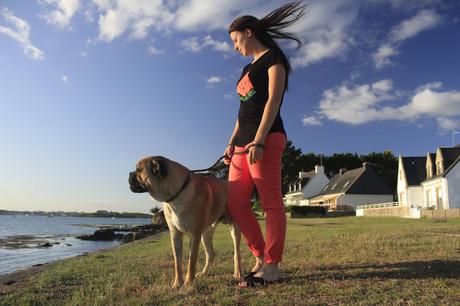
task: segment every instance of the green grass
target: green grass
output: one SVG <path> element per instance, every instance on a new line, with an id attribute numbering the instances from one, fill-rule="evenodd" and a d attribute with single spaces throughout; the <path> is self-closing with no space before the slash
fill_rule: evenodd
<path id="1" fill-rule="evenodd" d="M 217 257 L 209 275 L 198 279 L 191 288 L 174 291 L 170 289 L 173 276 L 173 260 L 168 233 L 105 251 L 54 263 L 42 271 L 35 273 L 12 285 L 0 284 L 0 305 L 209 305 L 310 305 L 349 304 L 460 305 L 460 219 L 451 219 L 442 222 L 428 219 L 412 220 L 393 218 L 366 218 L 344 217 L 340 218 L 302 219 L 289 219 L 284 260 L 281 265 L 285 282 L 264 288 L 237 290 L 237 281 L 232 279 L 233 267 L 232 244 L 228 226 L 220 225 L 216 232 L 214 241 Z M 253 261 L 243 241 L 242 247 L 243 267 L 246 271 L 252 266 Z M 198 266 L 198 270 L 204 265 L 204 254 L 201 248 Z M 184 248 L 188 245 L 186 238 Z"/>

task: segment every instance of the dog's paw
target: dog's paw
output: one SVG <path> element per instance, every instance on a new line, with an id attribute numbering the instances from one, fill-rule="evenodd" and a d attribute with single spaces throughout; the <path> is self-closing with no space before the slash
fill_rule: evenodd
<path id="1" fill-rule="evenodd" d="M 182 287 L 180 282 L 174 282 L 171 288 L 173 290 L 178 290 Z"/>
<path id="2" fill-rule="evenodd" d="M 207 271 L 202 271 L 195 274 L 196 277 L 201 277 L 206 275 L 207 273 Z"/>

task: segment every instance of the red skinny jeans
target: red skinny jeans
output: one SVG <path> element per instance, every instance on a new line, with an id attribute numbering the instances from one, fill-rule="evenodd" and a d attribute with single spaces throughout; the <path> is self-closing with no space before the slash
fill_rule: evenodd
<path id="1" fill-rule="evenodd" d="M 271 133 L 266 137 L 263 158 L 255 164 L 249 164 L 249 154 L 235 154 L 232 156 L 229 170 L 227 206 L 231 215 L 242 233 L 250 250 L 255 257 L 264 257 L 264 263 L 277 263 L 281 261 L 283 252 L 286 232 L 286 218 L 281 187 L 281 157 L 286 145 L 286 136 L 282 133 Z M 253 189 L 255 183 L 261 201 L 261 205 L 266 215 L 266 239 L 264 240 L 260 226 L 251 209 L 250 201 Z M 244 151 L 244 147 L 236 147 L 235 152 Z"/>

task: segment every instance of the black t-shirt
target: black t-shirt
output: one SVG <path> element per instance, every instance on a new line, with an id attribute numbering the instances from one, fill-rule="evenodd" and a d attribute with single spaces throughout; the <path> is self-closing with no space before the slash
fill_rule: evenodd
<path id="1" fill-rule="evenodd" d="M 264 108 L 268 99 L 268 68 L 281 62 L 284 66 L 283 56 L 280 50 L 274 49 L 270 49 L 253 63 L 249 64 L 243 68 L 243 71 L 237 85 L 237 89 L 240 99 L 240 107 L 238 115 L 239 127 L 237 134 L 234 141 L 236 146 L 243 147 L 254 140 L 256 134 L 263 115 Z M 279 108 L 276 117 L 269 133 L 278 132 L 285 133 L 283 123 L 280 114 Z M 282 97 L 280 108 L 283 100 Z"/>

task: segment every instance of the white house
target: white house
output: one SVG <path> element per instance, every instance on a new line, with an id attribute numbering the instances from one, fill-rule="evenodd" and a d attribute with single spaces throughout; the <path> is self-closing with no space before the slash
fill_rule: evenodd
<path id="1" fill-rule="evenodd" d="M 368 163 L 363 163 L 363 167 L 347 171 L 342 170 L 335 176 L 331 180 L 323 189 L 319 195 L 309 199 L 310 205 L 317 205 L 328 206 L 330 210 L 353 209 L 360 205 L 391 202 L 393 201 L 393 193 L 390 189 L 375 172 L 372 165 Z"/>
<path id="2" fill-rule="evenodd" d="M 316 195 L 320 193 L 322 189 L 326 186 L 329 181 L 327 177 L 324 172 L 324 167 L 316 165 L 314 170 L 307 172 L 299 172 L 299 177 L 295 180 L 289 184 L 289 189 L 287 193 L 284 198 L 284 202 L 286 206 L 295 205 L 308 205 L 307 199 Z"/>
<path id="3" fill-rule="evenodd" d="M 429 153 L 424 157 L 400 157 L 398 176 L 398 195 L 400 206 L 416 206 L 424 208 L 447 209 L 456 208 L 460 208 L 460 145 L 453 147 L 441 147 L 437 149 L 436 153 Z"/>
<path id="4" fill-rule="evenodd" d="M 400 155 L 399 157 L 397 186 L 399 203 L 400 206 L 421 206 L 424 201 L 423 193 L 423 189 L 421 182 L 426 179 L 426 157 L 403 157 Z"/>

